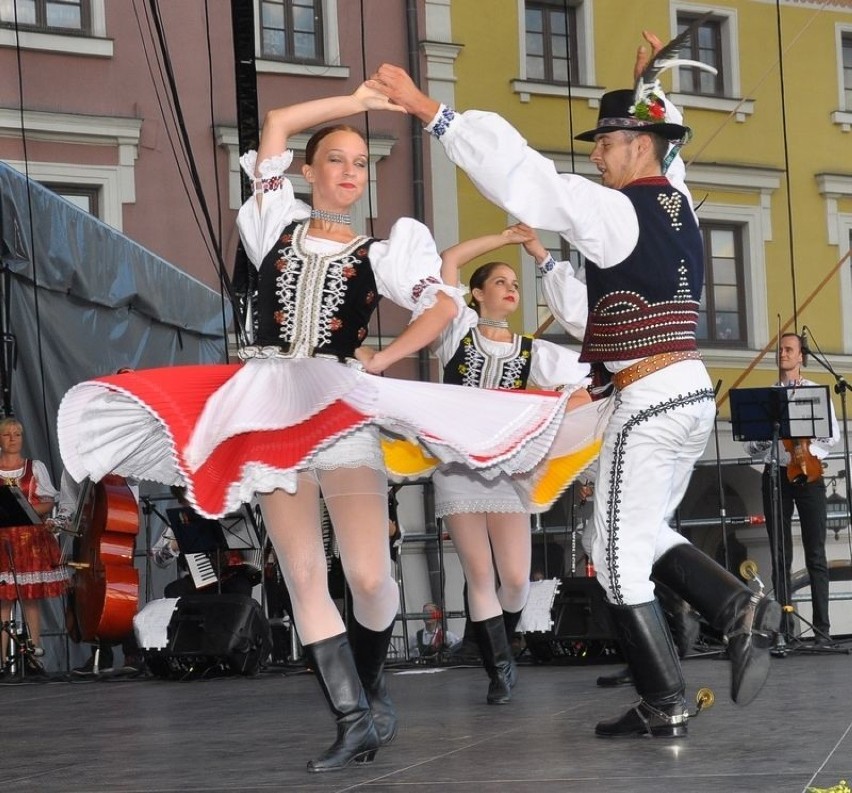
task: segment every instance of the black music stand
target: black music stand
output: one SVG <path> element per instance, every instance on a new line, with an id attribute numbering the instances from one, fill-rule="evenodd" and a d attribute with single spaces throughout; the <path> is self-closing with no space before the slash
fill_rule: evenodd
<path id="1" fill-rule="evenodd" d="M 205 554 L 210 562 L 216 575 L 216 589 L 221 594 L 221 561 L 219 552 L 229 548 L 220 521 L 199 516 L 191 507 L 183 506 L 166 510 L 169 522 L 178 544 L 179 549 L 183 557 L 192 554 Z"/>
<path id="2" fill-rule="evenodd" d="M 1 485 L 0 490 L 0 528 L 15 526 L 37 525 L 42 523 L 42 519 L 35 511 L 20 488 L 13 485 Z"/>
<path id="3" fill-rule="evenodd" d="M 813 624 L 797 613 L 792 605 L 783 534 L 780 481 L 779 442 L 784 439 L 827 437 L 832 433 L 828 386 L 798 386 L 789 388 L 775 387 L 734 389 L 730 390 L 732 431 L 733 439 L 740 441 L 770 441 L 770 489 L 771 518 L 770 548 L 774 573 L 775 595 L 785 615 L 792 615 L 811 629 L 816 637 L 817 631 Z M 783 623 L 772 654 L 780 656 L 788 654 L 792 649 L 788 643 L 793 637 L 784 633 Z M 829 647 L 802 646 L 794 648 L 813 652 L 834 651 Z"/>
<path id="4" fill-rule="evenodd" d="M 189 507 L 166 508 L 169 524 L 175 536 L 180 550 L 182 554 L 197 553 L 212 553 L 228 548 L 222 527 L 217 520 L 202 517 Z"/>

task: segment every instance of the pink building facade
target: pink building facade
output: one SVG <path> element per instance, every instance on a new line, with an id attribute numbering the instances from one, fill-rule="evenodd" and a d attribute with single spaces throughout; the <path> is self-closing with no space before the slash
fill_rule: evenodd
<path id="1" fill-rule="evenodd" d="M 140 0 L 6 0 L 0 3 L 0 68 L 5 76 L 0 109 L 0 159 L 49 187 L 203 283 L 219 289 L 218 248 L 228 274 L 232 270 L 237 241 L 234 219 L 241 200 L 233 10 L 252 12 L 259 120 L 269 108 L 307 99 L 351 91 L 383 61 L 408 65 L 409 51 L 417 51 L 415 2 L 312 0 L 176 2 L 160 3 L 158 20 L 152 17 L 151 4 Z M 371 158 L 371 188 L 355 211 L 355 225 L 365 232 L 384 237 L 398 217 L 423 215 L 425 185 L 414 163 L 418 153 L 410 119 L 400 114 L 377 113 L 348 120 L 368 133 Z M 382 307 L 381 334 L 394 336 L 407 320 L 404 314 L 387 305 Z M 307 191 L 298 169 L 307 134 L 295 137 L 294 181 L 297 192 Z M 415 368 L 394 374 L 417 376 Z"/>

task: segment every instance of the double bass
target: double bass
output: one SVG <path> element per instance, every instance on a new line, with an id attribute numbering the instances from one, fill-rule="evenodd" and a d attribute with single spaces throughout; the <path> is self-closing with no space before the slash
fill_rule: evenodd
<path id="1" fill-rule="evenodd" d="M 134 550 L 139 527 L 139 514 L 137 500 L 124 478 L 109 474 L 97 483 L 83 483 L 74 522 L 73 560 L 65 563 L 75 571 L 66 615 L 69 633 L 75 641 L 95 642 L 100 640 L 119 641 L 131 631 L 138 606 L 139 574 L 134 565 Z"/>

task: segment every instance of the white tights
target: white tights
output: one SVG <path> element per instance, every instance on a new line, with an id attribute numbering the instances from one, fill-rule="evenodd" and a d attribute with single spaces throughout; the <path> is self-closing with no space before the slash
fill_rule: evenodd
<path id="1" fill-rule="evenodd" d="M 447 516 L 443 519 L 459 556 L 468 587 L 468 605 L 471 620 L 478 622 L 500 615 L 502 611 L 517 612 L 523 610 L 529 591 L 529 579 L 531 564 L 531 545 L 529 515 L 522 513 L 462 513 Z"/>
<path id="2" fill-rule="evenodd" d="M 328 591 L 327 567 L 320 521 L 319 495 L 321 489 L 335 534 L 344 572 L 352 594 L 354 617 L 363 627 L 380 632 L 392 623 L 398 610 L 399 592 L 391 572 L 388 533 L 387 480 L 383 472 L 367 467 L 318 470 L 299 475 L 298 492 L 291 494 L 279 490 L 259 497 L 266 528 L 272 541 L 293 606 L 293 616 L 302 644 L 311 644 L 344 632 L 345 626 L 338 610 Z"/>

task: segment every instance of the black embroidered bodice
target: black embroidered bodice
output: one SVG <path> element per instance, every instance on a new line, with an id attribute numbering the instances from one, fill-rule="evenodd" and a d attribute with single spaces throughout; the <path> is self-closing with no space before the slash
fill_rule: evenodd
<path id="1" fill-rule="evenodd" d="M 368 255 L 373 238 L 358 237 L 336 253 L 313 253 L 304 248 L 309 224 L 294 221 L 284 229 L 277 243 L 264 259 L 259 270 L 256 304 L 256 346 L 278 346 L 292 356 L 333 355 L 340 359 L 351 358 L 366 336 L 370 319 L 380 298 Z"/>
<path id="2" fill-rule="evenodd" d="M 461 341 L 456 351 L 444 368 L 443 379 L 445 383 L 482 388 L 497 388 L 515 390 L 526 389 L 530 373 L 532 358 L 532 337 L 514 334 L 510 348 L 502 355 L 492 355 L 482 348 L 479 331 L 475 327 L 470 329 Z"/>

